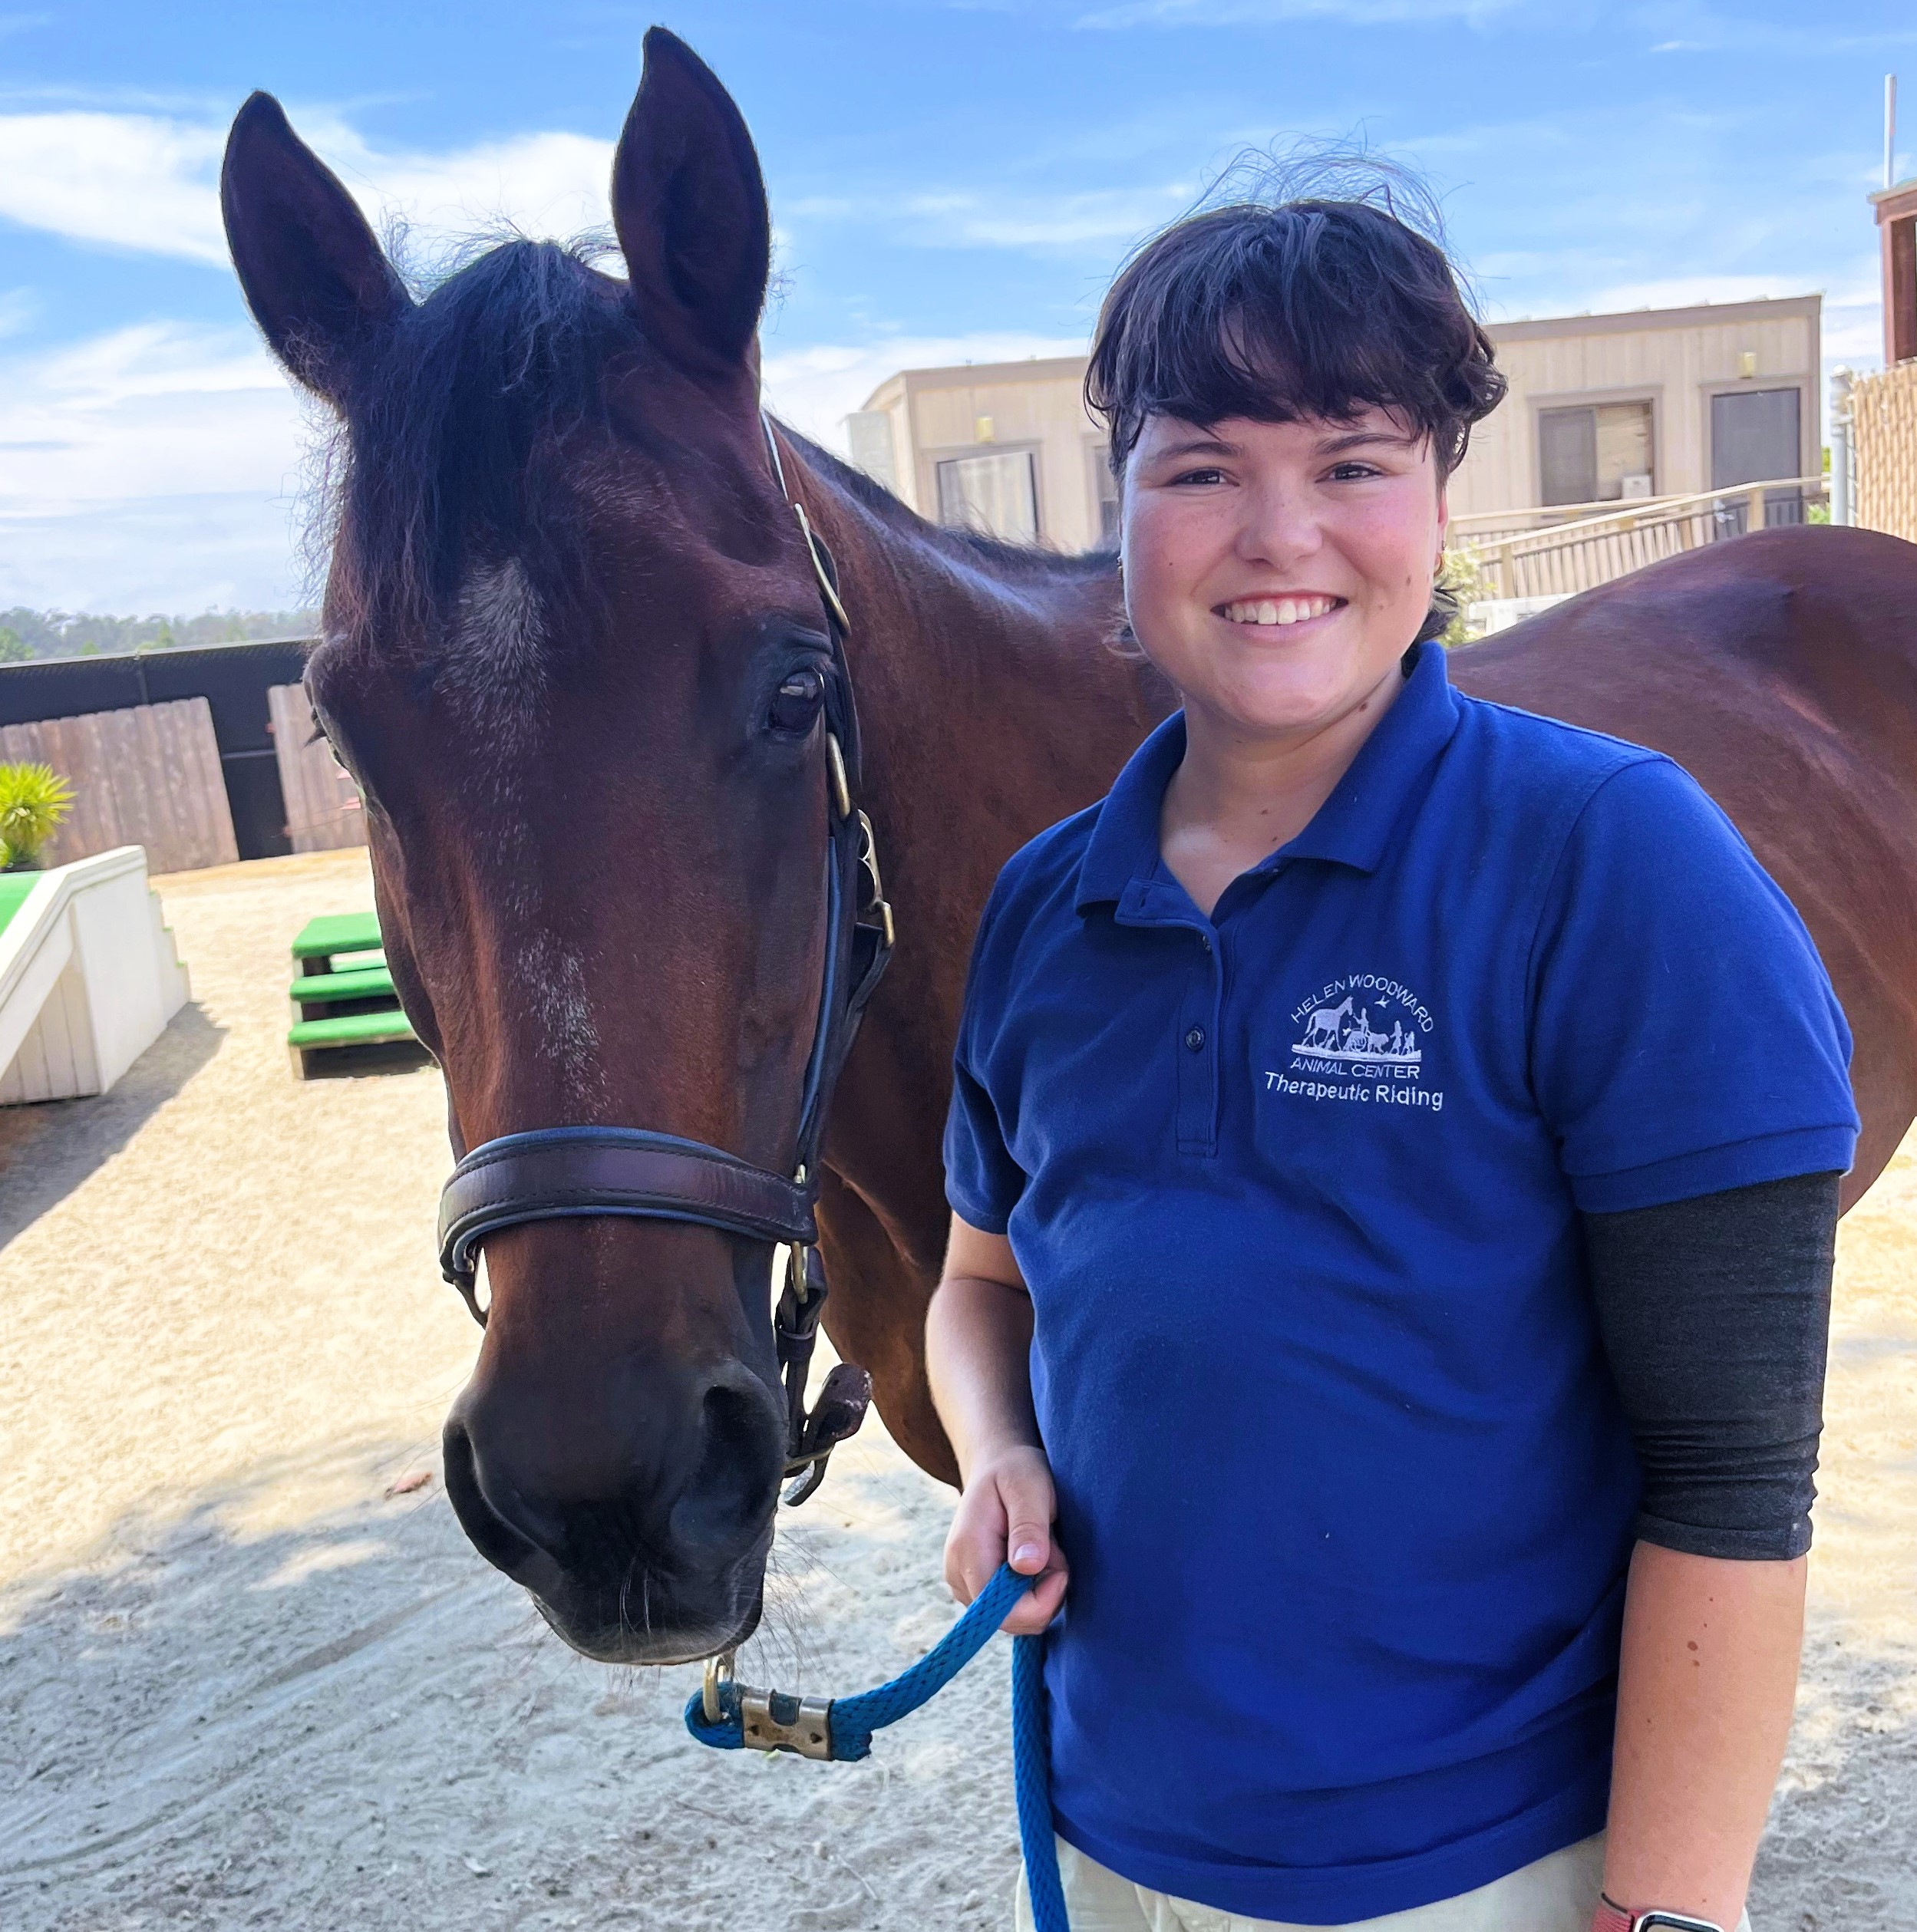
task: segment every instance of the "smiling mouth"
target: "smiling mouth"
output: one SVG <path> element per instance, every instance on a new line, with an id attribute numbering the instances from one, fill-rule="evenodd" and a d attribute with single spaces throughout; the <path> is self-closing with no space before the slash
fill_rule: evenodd
<path id="1" fill-rule="evenodd" d="M 1215 613 L 1229 622 L 1248 626 L 1282 628 L 1320 618 L 1344 607 L 1347 599 L 1317 593 L 1271 598 L 1236 600 L 1215 607 Z"/>

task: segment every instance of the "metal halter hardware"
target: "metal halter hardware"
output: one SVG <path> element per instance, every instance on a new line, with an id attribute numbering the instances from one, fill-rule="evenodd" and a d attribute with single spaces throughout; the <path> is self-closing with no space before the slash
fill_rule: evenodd
<path id="1" fill-rule="evenodd" d="M 476 1272 L 483 1241 L 500 1229 L 541 1220 L 603 1216 L 665 1219 L 697 1225 L 789 1249 L 789 1264 L 773 1323 L 787 1413 L 787 1504 L 803 1502 L 822 1482 L 831 1449 L 860 1426 L 870 1399 L 870 1376 L 844 1363 L 831 1370 L 811 1410 L 805 1404 L 807 1375 L 827 1289 L 815 1217 L 820 1142 L 833 1089 L 867 1003 L 889 959 L 896 938 L 892 910 L 885 898 L 871 821 L 854 802 L 862 759 L 846 643 L 850 629 L 830 554 L 787 486 L 772 424 L 762 418 L 773 476 L 800 526 L 824 605 L 830 649 L 824 730 L 829 829 L 825 885 L 828 938 L 817 1021 L 805 1077 L 794 1174 L 790 1179 L 704 1143 L 644 1128 L 580 1126 L 538 1129 L 500 1136 L 471 1149 L 457 1162 L 441 1193 L 438 1227 L 441 1269 L 482 1327 L 487 1318 L 477 1297 Z"/>

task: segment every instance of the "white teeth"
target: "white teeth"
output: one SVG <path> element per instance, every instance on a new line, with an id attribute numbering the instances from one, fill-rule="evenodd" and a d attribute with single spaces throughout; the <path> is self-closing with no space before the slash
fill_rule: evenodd
<path id="1" fill-rule="evenodd" d="M 1224 607 L 1222 614 L 1229 621 L 1242 624 L 1282 627 L 1325 615 L 1336 607 L 1337 599 L 1320 596 L 1301 598 L 1265 599 L 1233 602 Z"/>

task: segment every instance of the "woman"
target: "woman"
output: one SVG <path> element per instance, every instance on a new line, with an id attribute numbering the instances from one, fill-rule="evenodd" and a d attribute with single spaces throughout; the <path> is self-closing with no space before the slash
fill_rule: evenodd
<path id="1" fill-rule="evenodd" d="M 1183 700 L 1097 806 L 1041 835 L 1005 866 L 979 928 L 946 1143 L 952 1236 L 928 1336 L 934 1391 L 964 1474 L 947 1574 L 968 1601 L 1004 1560 L 1041 1579 L 1008 1628 L 1044 1628 L 1060 1856 L 1075 1932 L 1387 1924 L 1397 1932 L 1736 1924 L 1789 1725 L 1799 1652 L 1838 1178 L 1854 1146 L 1847 1029 L 1807 932 L 1729 823 L 1684 773 L 1653 752 L 1458 695 L 1437 643 L 1447 478 L 1503 386 L 1440 250 L 1384 210 L 1358 201 L 1214 209 L 1157 236 L 1120 275 L 1101 315 L 1087 390 L 1112 433 L 1130 631 Z"/>

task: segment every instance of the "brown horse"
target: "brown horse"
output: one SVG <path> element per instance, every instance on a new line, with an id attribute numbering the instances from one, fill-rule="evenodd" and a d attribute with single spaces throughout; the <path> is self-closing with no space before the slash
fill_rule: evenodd
<path id="1" fill-rule="evenodd" d="M 316 710 L 364 790 L 382 930 L 407 1014 L 445 1070 L 456 1152 L 510 1131 L 585 1123 L 666 1129 L 789 1172 L 823 954 L 827 758 L 818 716 L 829 644 L 809 556 L 767 460 L 754 338 L 767 274 L 768 212 L 753 147 L 733 102 L 682 44 L 656 29 L 614 166 L 612 210 L 630 280 L 613 280 L 556 246 L 510 242 L 414 301 L 345 193 L 262 95 L 236 121 L 222 187 L 228 231 L 246 295 L 275 352 L 343 421 L 348 459 L 321 645 L 307 676 Z M 970 935 L 995 870 L 1033 832 L 1096 798 L 1172 696 L 1149 668 L 1107 647 L 1119 597 L 1112 559 L 1029 552 L 932 527 L 822 452 L 782 433 L 785 473 L 839 562 L 866 751 L 863 799 L 878 825 L 901 943 L 838 1090 L 820 1206 L 836 1346 L 871 1369 L 886 1423 L 922 1467 L 952 1475 L 922 1371 L 922 1327 L 945 1236 L 939 1143 Z M 670 1222 L 590 1218 L 520 1225 L 488 1241 L 491 1323 L 444 1433 L 448 1492 L 480 1552 L 527 1586 L 566 1639 L 595 1657 L 655 1661 L 701 1656 L 744 1635 L 757 1619 L 783 1444 L 763 1244 Z M 1886 1160 L 1917 1104 L 1917 549 L 1862 533 L 1816 529 L 1740 539 L 1607 587 L 1459 660 L 1466 688 L 1667 748 L 1721 799 L 1810 920 L 1854 1024 L 1865 1136 L 1852 1198 Z"/>

